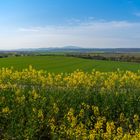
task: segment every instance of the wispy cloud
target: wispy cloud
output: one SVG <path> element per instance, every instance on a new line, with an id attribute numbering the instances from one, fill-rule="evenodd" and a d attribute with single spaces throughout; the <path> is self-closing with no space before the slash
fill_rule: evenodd
<path id="1" fill-rule="evenodd" d="M 81 22 L 78 24 L 74 26 L 68 26 L 70 25 L 62 26 L 51 26 L 39 27 L 19 28 L 18 31 L 22 33 L 24 33 L 23 32 L 36 34 L 35 31 L 36 32 L 40 32 L 38 34 L 55 35 L 61 35 L 59 34 L 68 35 L 73 34 L 74 36 L 77 35 L 85 35 L 89 34 L 96 35 L 99 33 L 101 33 L 102 34 L 98 34 L 102 36 L 103 34 L 106 35 L 111 35 L 115 33 L 119 33 L 121 31 L 125 34 L 126 31 L 130 32 L 133 29 L 138 29 L 140 25 L 140 23 L 131 22 L 123 21 L 93 21 L 95 22 L 91 21 L 93 22 Z M 117 35 L 121 36 L 121 34 L 119 34 Z M 112 32 L 112 34 L 109 33 Z"/>
<path id="2" fill-rule="evenodd" d="M 95 17 L 89 16 L 91 17 L 88 17 L 82 20 L 77 18 L 72 18 L 66 21 L 67 25 L 78 25 L 82 23 L 87 23 L 91 22 L 95 20 Z"/>
<path id="3" fill-rule="evenodd" d="M 18 31 L 21 32 L 36 32 L 40 31 L 40 27 L 33 27 L 31 28 L 19 28 Z"/>
<path id="4" fill-rule="evenodd" d="M 17 32 L 12 36 L 7 36 L 9 37 L 5 38 L 4 37 L 0 39 L 0 46 L 9 46 L 12 44 L 15 48 L 32 47 L 59 47 L 67 45 L 74 45 L 84 47 L 94 47 L 98 48 L 111 47 L 140 47 L 140 23 L 138 22 L 116 21 L 96 21 L 90 20 L 92 21 L 84 22 L 80 22 L 74 26 L 75 25 L 69 26 L 71 25 L 59 26 L 52 26 L 38 27 L 18 28 Z"/>
<path id="5" fill-rule="evenodd" d="M 140 12 L 135 12 L 134 15 L 138 17 L 140 17 Z"/>

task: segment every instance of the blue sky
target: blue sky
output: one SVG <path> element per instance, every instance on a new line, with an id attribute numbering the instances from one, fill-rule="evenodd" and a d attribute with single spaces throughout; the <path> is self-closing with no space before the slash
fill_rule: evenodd
<path id="1" fill-rule="evenodd" d="M 0 49 L 30 48 L 47 47 L 60 47 L 70 45 L 85 47 L 94 47 L 98 48 L 113 47 L 140 47 L 140 0 L 1 0 L 0 3 Z"/>

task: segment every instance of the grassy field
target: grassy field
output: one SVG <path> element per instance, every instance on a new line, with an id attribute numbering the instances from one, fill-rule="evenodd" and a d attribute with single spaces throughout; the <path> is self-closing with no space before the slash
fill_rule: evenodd
<path id="1" fill-rule="evenodd" d="M 135 63 L 121 62 L 109 61 L 91 60 L 84 59 L 71 57 L 59 56 L 28 56 L 26 57 L 17 57 L 1 58 L 0 61 L 0 68 L 5 67 L 9 67 L 13 66 L 15 69 L 20 70 L 24 68 L 26 68 L 30 65 L 32 65 L 34 68 L 39 69 L 47 70 L 49 72 L 53 72 L 57 73 L 64 72 L 72 72 L 77 69 L 83 70 L 84 71 L 91 72 L 92 70 L 93 69 L 101 71 L 114 71 L 119 68 L 121 70 L 125 70 L 138 71 L 140 68 L 140 64 Z"/>

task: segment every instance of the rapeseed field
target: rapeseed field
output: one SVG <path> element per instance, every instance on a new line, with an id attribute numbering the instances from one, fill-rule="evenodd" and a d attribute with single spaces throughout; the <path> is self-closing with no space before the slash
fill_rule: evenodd
<path id="1" fill-rule="evenodd" d="M 122 71 L 118 70 L 113 72 L 101 72 L 93 70 L 91 73 L 85 72 L 78 70 L 72 73 L 58 73 L 60 74 L 49 73 L 43 70 L 35 70 L 31 65 L 28 69 L 24 69 L 21 71 L 14 70 L 14 68 L 4 68 L 0 69 L 0 135 L 0 139 L 5 140 L 23 140 L 54 139 L 82 140 L 132 140 L 140 140 L 140 72 Z"/>

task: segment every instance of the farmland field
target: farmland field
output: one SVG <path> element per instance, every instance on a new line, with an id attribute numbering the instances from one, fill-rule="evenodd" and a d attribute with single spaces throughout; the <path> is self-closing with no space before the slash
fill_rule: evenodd
<path id="1" fill-rule="evenodd" d="M 57 74 L 47 73 L 42 70 L 39 71 L 34 69 L 30 66 L 28 69 L 24 69 L 21 71 L 16 71 L 12 69 L 4 68 L 0 69 L 0 127 L 0 139 L 5 140 L 59 140 L 57 139 L 64 140 L 64 139 L 73 140 L 139 140 L 140 138 L 140 72 L 123 71 L 109 72 L 100 72 L 95 70 L 90 73 L 86 73 L 78 70 L 69 74 Z"/>
<path id="2" fill-rule="evenodd" d="M 62 56 L 26 56 L 22 57 L 15 57 L 1 58 L 0 61 L 0 68 L 5 67 L 9 67 L 13 66 L 15 69 L 20 70 L 24 68 L 26 68 L 30 65 L 32 65 L 34 68 L 39 69 L 47 70 L 49 72 L 59 73 L 64 72 L 72 72 L 75 70 L 80 69 L 87 72 L 91 72 L 92 70 L 93 69 L 101 71 L 114 71 L 118 69 L 118 68 L 121 70 L 125 70 L 138 71 L 140 68 L 140 64 L 136 63 L 126 62 L 105 61 L 101 60 L 90 60 L 79 58 L 70 57 Z"/>
<path id="3" fill-rule="evenodd" d="M 98 60 L 92 60 L 73 57 L 60 56 L 54 55 L 56 56 L 32 56 L 16 57 L 0 58 L 0 127 L 0 139 L 4 140 L 11 139 L 42 140 L 46 139 L 51 140 L 63 139 L 76 140 L 82 139 L 89 140 L 126 140 L 133 139 L 135 140 L 140 139 L 140 118 L 139 120 L 140 112 L 140 64 L 136 63 Z"/>

